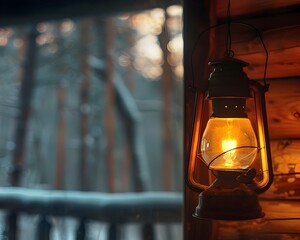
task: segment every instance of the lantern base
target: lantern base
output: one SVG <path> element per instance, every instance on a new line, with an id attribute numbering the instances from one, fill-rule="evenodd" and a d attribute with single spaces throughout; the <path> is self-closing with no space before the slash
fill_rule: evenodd
<path id="1" fill-rule="evenodd" d="M 223 172 L 208 189 L 202 192 L 199 196 L 199 203 L 197 207 L 193 216 L 197 218 L 204 219 L 227 220 L 246 220 L 260 218 L 265 215 L 262 211 L 262 209 L 259 204 L 257 195 L 251 188 L 244 183 L 238 182 L 236 179 L 238 175 L 234 172 Z"/>

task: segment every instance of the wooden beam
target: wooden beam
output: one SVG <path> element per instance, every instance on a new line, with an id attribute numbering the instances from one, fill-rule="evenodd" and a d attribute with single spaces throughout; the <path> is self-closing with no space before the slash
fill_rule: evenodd
<path id="1" fill-rule="evenodd" d="M 12 25 L 17 25 L 37 23 L 43 21 L 55 20 L 69 18 L 88 16 L 109 16 L 118 14 L 122 14 L 134 11 L 139 11 L 148 9 L 168 6 L 182 3 L 178 0 L 129 0 L 125 1 L 121 0 L 113 0 L 109 1 L 101 0 L 96 1 L 94 0 L 63 0 L 65 1 L 57 0 L 51 0 L 37 1 L 33 0 L 25 1 L 17 1 L 19 2 L 14 1 L 7 1 L 1 5 L 0 24 L 1 26 Z"/>
<path id="2" fill-rule="evenodd" d="M 265 29 L 261 29 L 262 25 L 252 25 L 258 29 L 266 46 L 268 51 L 282 50 L 290 48 L 295 48 L 300 46 L 300 25 L 291 25 L 269 28 Z M 243 55 L 251 54 L 265 51 L 264 50 L 261 41 L 257 33 L 252 29 L 248 27 L 238 24 L 233 23 L 231 27 L 232 43 L 232 49 L 236 54 Z M 226 25 L 218 28 L 218 42 L 216 42 L 216 46 L 222 54 L 226 46 L 226 42 L 227 26 Z"/>
<path id="3" fill-rule="evenodd" d="M 294 11 L 296 7 L 300 6 L 300 0 L 275 0 L 277 1 L 271 0 L 244 0 L 242 1 L 231 1 L 231 14 L 234 18 L 254 16 L 267 15 L 275 12 Z M 227 1 L 217 1 L 216 10 L 217 18 L 219 19 L 226 18 L 227 14 Z"/>

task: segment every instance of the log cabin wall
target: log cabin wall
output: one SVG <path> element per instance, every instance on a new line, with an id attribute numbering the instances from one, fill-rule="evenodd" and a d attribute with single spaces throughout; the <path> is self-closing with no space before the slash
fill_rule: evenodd
<path id="1" fill-rule="evenodd" d="M 300 77 L 300 0 L 245 0 L 241 1 L 231 0 L 231 16 L 233 21 L 241 21 L 253 25 L 260 31 L 269 53 L 269 61 L 267 69 L 267 82 L 271 85 L 266 97 L 268 120 L 271 143 L 272 159 L 275 177 L 271 188 L 261 196 L 261 204 L 266 214 L 266 220 L 231 222 L 196 220 L 191 216 L 198 202 L 198 194 L 185 186 L 184 238 L 189 240 L 198 239 L 278 239 L 284 236 L 300 238 L 300 213 L 299 209 L 300 205 Z M 206 36 L 199 42 L 200 46 L 193 53 L 193 48 L 200 32 L 209 26 L 226 21 L 227 9 L 227 1 L 205 0 L 207 1 L 184 1 L 184 53 L 185 75 L 185 148 L 187 153 L 190 134 L 194 94 L 190 87 L 192 82 L 192 64 L 196 72 L 196 79 L 207 79 L 209 70 L 206 63 L 213 58 L 222 57 L 226 40 L 226 28 L 216 30 Z M 236 57 L 250 63 L 247 72 L 249 78 L 260 81 L 263 77 L 265 53 L 258 36 L 254 31 L 237 26 L 232 26 L 232 47 Z M 191 64 L 191 57 L 192 53 L 197 56 Z"/>

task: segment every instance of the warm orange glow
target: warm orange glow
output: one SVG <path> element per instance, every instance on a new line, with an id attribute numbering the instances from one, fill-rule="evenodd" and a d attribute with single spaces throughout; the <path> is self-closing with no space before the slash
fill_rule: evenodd
<path id="1" fill-rule="evenodd" d="M 237 141 L 234 139 L 223 139 L 222 142 L 222 151 L 225 152 L 223 156 L 223 157 L 225 160 L 225 166 L 228 167 L 232 167 L 234 164 L 233 160 L 234 161 L 236 157 L 236 152 L 235 148 L 237 147 Z"/>
<path id="2" fill-rule="evenodd" d="M 208 122 L 201 141 L 201 146 L 202 158 L 211 169 L 220 170 L 226 170 L 245 169 L 249 167 L 256 157 L 257 149 L 257 140 L 249 119 L 245 118 L 211 118 Z"/>

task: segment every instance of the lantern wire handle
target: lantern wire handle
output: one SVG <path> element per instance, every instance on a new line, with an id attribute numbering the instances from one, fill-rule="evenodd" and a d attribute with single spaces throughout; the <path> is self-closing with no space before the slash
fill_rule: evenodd
<path id="1" fill-rule="evenodd" d="M 231 42 L 232 44 L 231 36 L 231 32 L 230 27 L 234 24 L 244 26 L 250 28 L 255 31 L 257 35 L 259 38 L 264 50 L 265 54 L 265 64 L 263 76 L 263 81 L 265 88 L 266 86 L 266 90 L 268 89 L 268 85 L 266 82 L 267 67 L 268 63 L 269 55 L 267 48 L 263 40 L 262 36 L 260 32 L 257 28 L 250 24 L 243 22 L 231 21 L 230 19 L 230 23 L 228 28 L 227 39 L 228 43 L 226 43 L 226 49 L 225 53 L 230 54 L 227 56 L 234 56 L 231 54 L 235 53 L 231 49 Z M 190 60 L 191 68 L 191 73 L 192 83 L 189 87 L 193 90 L 197 90 L 196 91 L 200 89 L 199 86 L 196 86 L 195 81 L 195 75 L 194 71 L 193 62 L 194 56 L 199 43 L 204 34 L 212 29 L 220 27 L 225 25 L 226 24 L 228 25 L 228 21 L 224 23 L 217 24 L 209 27 L 200 32 L 197 38 L 193 47 Z M 229 53 L 227 52 L 230 51 Z"/>
<path id="2" fill-rule="evenodd" d="M 233 148 L 221 153 L 221 154 L 218 155 L 211 160 L 208 165 L 208 169 L 212 169 L 210 167 L 212 163 L 216 160 L 221 156 L 231 151 L 239 149 L 250 148 L 257 149 L 257 152 L 260 151 L 261 148 L 253 146 L 241 146 L 239 147 Z M 202 158 L 200 159 L 203 161 L 205 161 Z"/>

